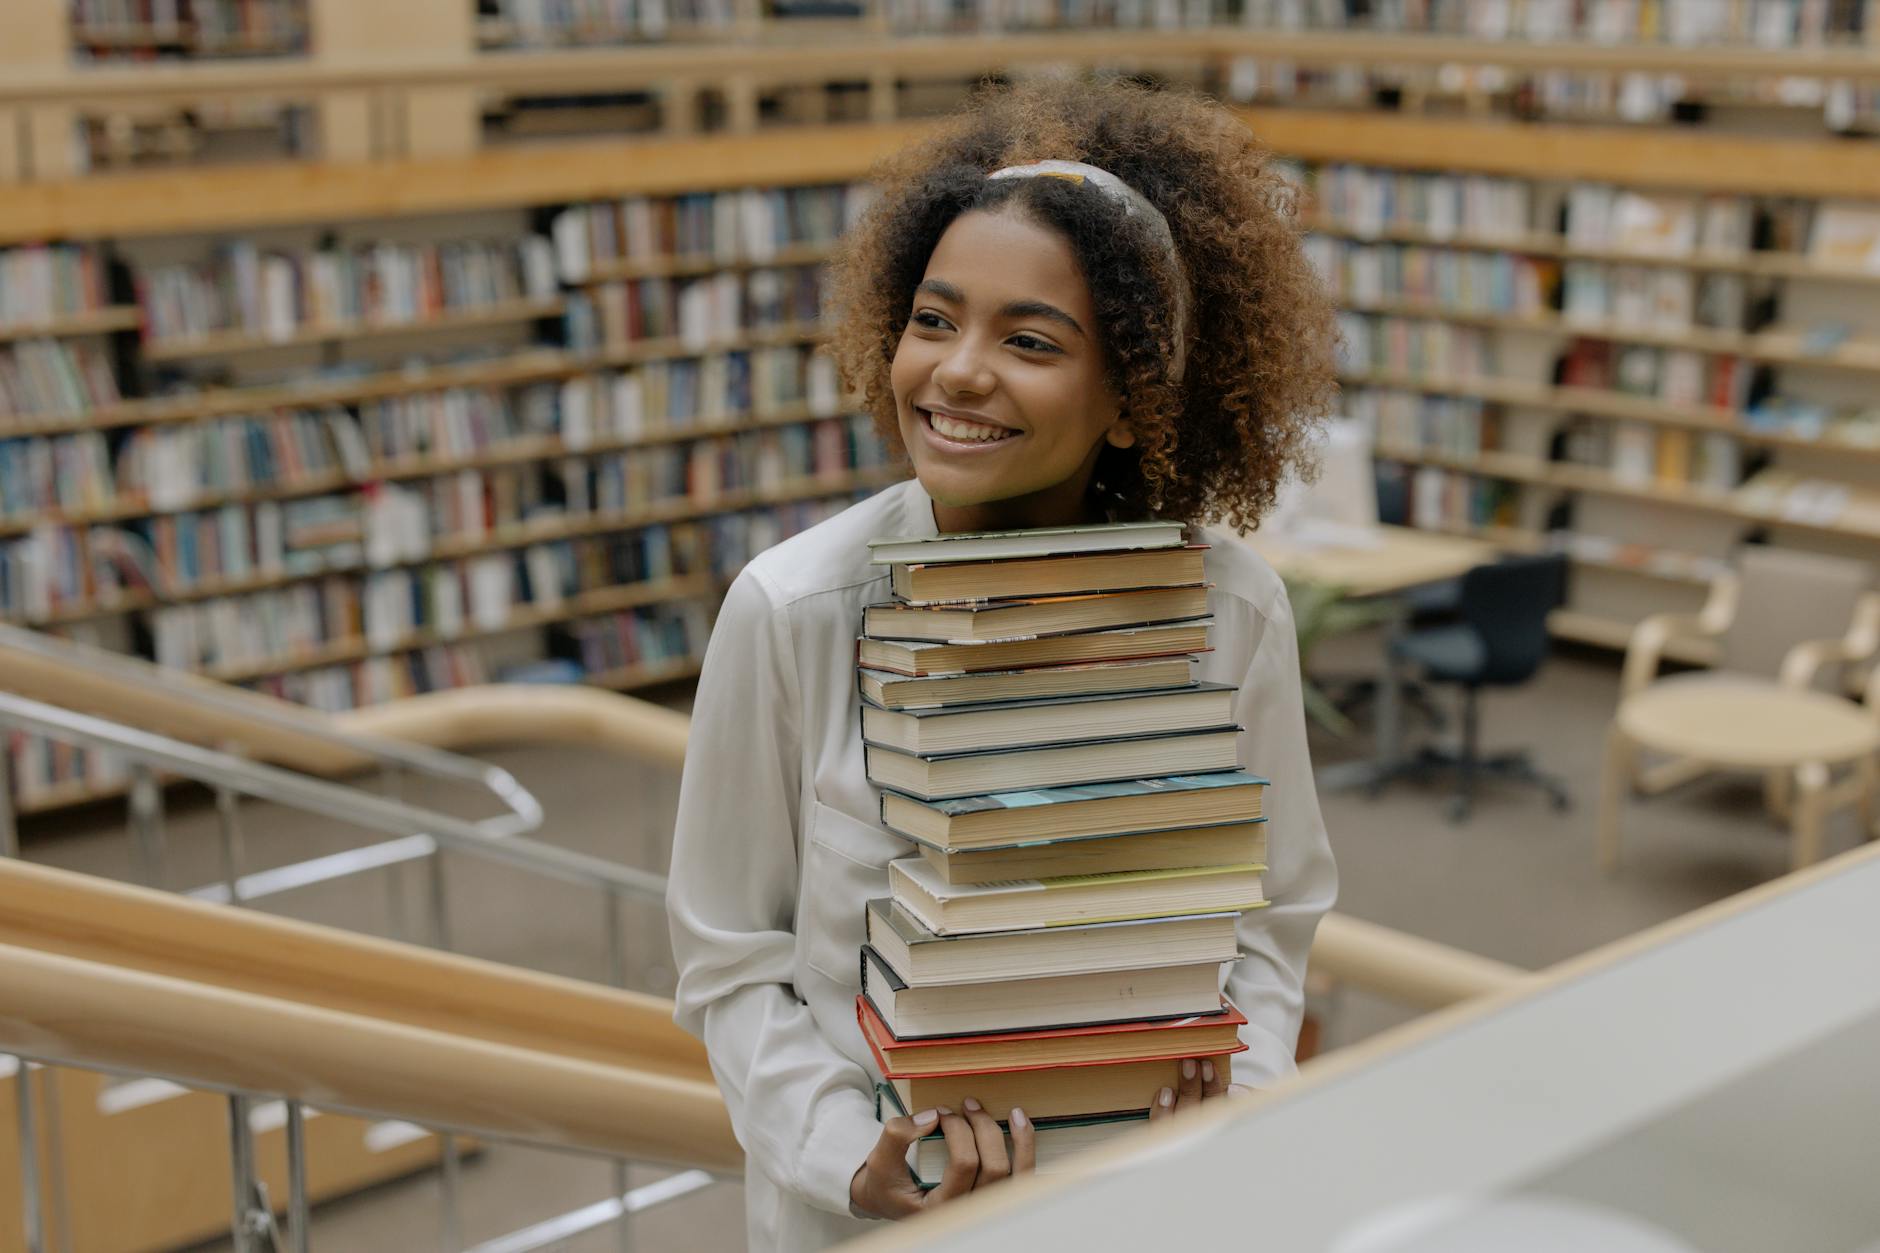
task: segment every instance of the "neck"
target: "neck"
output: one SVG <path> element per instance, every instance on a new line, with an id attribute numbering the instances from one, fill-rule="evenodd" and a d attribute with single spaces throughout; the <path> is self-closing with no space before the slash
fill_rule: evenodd
<path id="1" fill-rule="evenodd" d="M 933 501 L 933 515 L 937 530 L 942 534 L 1056 527 L 1100 523 L 1106 520 L 1101 509 L 1090 499 L 1087 475 L 1039 492 L 1002 500 L 962 505 L 945 504 L 938 500 Z"/>

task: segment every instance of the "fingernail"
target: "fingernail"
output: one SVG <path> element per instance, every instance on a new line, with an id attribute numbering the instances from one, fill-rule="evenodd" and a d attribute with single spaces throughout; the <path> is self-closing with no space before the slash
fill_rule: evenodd
<path id="1" fill-rule="evenodd" d="M 979 1102 L 975 1098 L 967 1097 L 963 1103 L 965 1109 L 969 1112 L 980 1112 L 982 1108 Z"/>
<path id="2" fill-rule="evenodd" d="M 955 1113 L 950 1107 L 942 1106 L 935 1107 L 939 1115 L 944 1116 L 950 1116 Z"/>
<path id="3" fill-rule="evenodd" d="M 1195 1063 L 1191 1058 L 1183 1061 L 1181 1069 L 1182 1077 L 1186 1080 L 1192 1080 L 1196 1074 L 1196 1068 Z"/>
<path id="4" fill-rule="evenodd" d="M 1030 1125 L 1022 1109 L 1015 1108 L 1010 1112 L 1009 1119 L 1010 1126 L 1014 1129 L 1022 1129 Z"/>
<path id="5" fill-rule="evenodd" d="M 1249 1098 L 1254 1094 L 1252 1089 L 1240 1084 L 1230 1084 L 1226 1091 L 1226 1095 L 1236 1098 Z"/>
<path id="6" fill-rule="evenodd" d="M 937 1122 L 940 1116 L 937 1110 L 929 1109 L 914 1115 L 913 1121 L 916 1127 L 923 1129 L 929 1128 Z"/>
<path id="7" fill-rule="evenodd" d="M 1202 1064 L 1202 1074 L 1205 1081 L 1210 1083 L 1214 1081 L 1215 1077 L 1215 1069 L 1212 1061 L 1204 1061 Z"/>
<path id="8" fill-rule="evenodd" d="M 1173 1100 L 1173 1093 L 1171 1088 L 1165 1087 L 1160 1090 L 1158 1097 L 1158 1103 L 1164 1107 L 1172 1106 Z"/>

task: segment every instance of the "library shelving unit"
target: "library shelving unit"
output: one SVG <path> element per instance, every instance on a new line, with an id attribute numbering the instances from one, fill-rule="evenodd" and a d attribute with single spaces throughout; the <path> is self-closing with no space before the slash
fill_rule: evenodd
<path id="1" fill-rule="evenodd" d="M 1056 9 L 870 6 L 813 45 L 790 32 L 810 7 L 730 7 L 738 37 L 637 47 L 479 52 L 494 19 L 548 26 L 651 10 L 607 3 L 482 6 L 463 0 L 413 0 L 388 21 L 356 0 L 309 0 L 310 53 L 272 66 L 104 67 L 1 86 L 0 179 L 0 602 L 9 618 L 145 651 L 166 661 L 332 707 L 498 674 L 539 654 L 544 629 L 590 681 L 625 687 L 692 674 L 712 603 L 748 552 L 896 477 L 817 361 L 817 273 L 874 159 L 921 133 L 909 84 L 1049 63 L 1157 66 L 1253 99 L 1272 95 L 1277 64 L 1337 77 L 1352 62 L 1422 71 L 1440 87 L 1450 66 L 1501 66 L 1505 76 L 1468 79 L 1461 116 L 1338 107 L 1245 107 L 1246 124 L 1299 167 L 1301 218 L 1347 318 L 1346 398 L 1404 477 L 1412 521 L 1521 548 L 1566 547 L 1577 570 L 1559 633 L 1613 645 L 1646 611 L 1690 606 L 1731 545 L 1748 536 L 1871 555 L 1880 524 L 1880 424 L 1866 382 L 1880 371 L 1880 153 L 1792 125 L 1777 139 L 1707 127 L 1530 125 L 1499 117 L 1511 73 L 1676 74 L 1693 84 L 1733 85 L 1790 75 L 1870 89 L 1880 78 L 1871 49 L 1610 45 L 1579 29 L 1546 46 L 1434 22 L 1426 34 L 1314 29 L 1314 13 L 1116 7 L 1105 30 L 1065 32 Z M 51 139 L 83 108 L 260 93 L 310 102 L 325 159 L 63 179 Z M 488 142 L 478 102 L 508 94 L 648 90 L 661 100 L 661 137 L 529 145 Z M 779 128 L 767 92 L 835 82 L 864 84 L 866 122 Z M 87 794 L 72 761 L 16 760 L 28 808 Z M 0 49 L 68 44 L 64 26 L 0 14 Z"/>

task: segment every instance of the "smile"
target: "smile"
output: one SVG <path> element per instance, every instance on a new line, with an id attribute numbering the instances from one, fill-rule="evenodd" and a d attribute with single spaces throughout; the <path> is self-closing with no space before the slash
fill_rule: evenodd
<path id="1" fill-rule="evenodd" d="M 982 445 L 1003 442 L 1019 433 L 1011 429 L 917 407 L 916 411 L 931 431 L 952 443 Z"/>

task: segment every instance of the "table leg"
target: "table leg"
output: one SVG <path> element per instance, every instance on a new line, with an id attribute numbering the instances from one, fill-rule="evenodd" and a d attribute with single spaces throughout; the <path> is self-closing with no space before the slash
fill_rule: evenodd
<path id="1" fill-rule="evenodd" d="M 1620 809 L 1629 788 L 1635 747 L 1616 723 L 1609 730 L 1605 748 L 1596 825 L 1596 861 L 1601 871 L 1610 874 L 1618 868 L 1620 849 Z"/>
<path id="2" fill-rule="evenodd" d="M 1765 777 L 1765 804 L 1770 816 L 1778 821 L 1790 819 L 1793 801 L 1792 790 L 1793 775 L 1789 768 L 1770 770 Z"/>
<path id="3" fill-rule="evenodd" d="M 1815 863 L 1821 857 L 1825 798 L 1828 770 L 1823 763 L 1810 762 L 1797 767 L 1794 773 L 1795 787 L 1792 799 L 1792 870 L 1799 870 Z"/>
<path id="4" fill-rule="evenodd" d="M 1319 772 L 1317 782 L 1319 787 L 1327 789 L 1366 787 L 1387 779 L 1404 758 L 1403 738 L 1403 673 L 1391 645 L 1404 634 L 1408 620 L 1408 609 L 1402 601 L 1395 601 L 1388 619 L 1380 667 L 1374 731 L 1374 748 L 1371 760 L 1337 764 Z"/>

